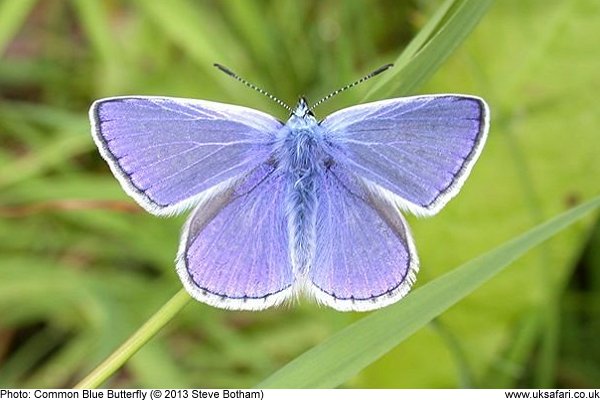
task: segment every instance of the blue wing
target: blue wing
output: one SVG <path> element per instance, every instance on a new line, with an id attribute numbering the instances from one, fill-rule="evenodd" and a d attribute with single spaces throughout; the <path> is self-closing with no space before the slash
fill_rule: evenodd
<path id="1" fill-rule="evenodd" d="M 259 310 L 279 304 L 289 298 L 292 292 L 293 275 L 289 253 L 287 222 L 284 207 L 284 188 L 283 175 L 269 164 L 263 164 L 248 175 L 228 185 L 221 185 L 199 204 L 184 227 L 178 255 L 177 270 L 184 285 L 190 294 L 198 300 L 219 308 L 242 310 Z"/>
<path id="2" fill-rule="evenodd" d="M 200 194 L 213 186 L 246 173 L 267 160 L 275 133 L 282 126 L 281 122 L 266 114 L 249 108 L 206 101 L 163 97 L 136 97 L 107 98 L 96 101 L 89 110 L 93 136 L 103 156 L 127 193 L 149 212 L 160 215 L 178 213 L 200 201 Z"/>
<path id="3" fill-rule="evenodd" d="M 332 156 L 338 168 L 357 175 L 387 191 L 401 207 L 417 214 L 430 215 L 437 213 L 460 189 L 477 159 L 486 140 L 489 122 L 489 111 L 485 102 L 477 97 L 457 95 L 431 95 L 392 99 L 350 107 L 334 113 L 320 123 L 334 149 Z"/>
<path id="4" fill-rule="evenodd" d="M 394 203 L 377 190 L 373 190 L 360 179 L 342 171 L 334 172 L 330 170 L 323 176 L 320 191 L 320 199 L 317 210 L 317 228 L 315 260 L 309 271 L 308 275 L 310 282 L 309 291 L 320 302 L 341 311 L 366 311 L 386 306 L 397 301 L 407 293 L 415 280 L 419 262 L 411 234 L 408 226 Z"/>

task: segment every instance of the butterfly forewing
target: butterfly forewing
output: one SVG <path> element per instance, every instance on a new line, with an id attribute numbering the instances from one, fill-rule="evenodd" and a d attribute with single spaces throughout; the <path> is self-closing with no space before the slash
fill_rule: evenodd
<path id="1" fill-rule="evenodd" d="M 325 118 L 321 125 L 326 131 L 330 142 L 334 144 L 336 151 L 332 156 L 338 164 L 349 172 L 356 174 L 395 194 L 398 204 L 417 214 L 431 215 L 439 211 L 459 190 L 478 157 L 486 138 L 488 126 L 488 107 L 481 98 L 457 95 L 433 95 L 393 99 L 360 105 L 341 110 Z"/>
<path id="2" fill-rule="evenodd" d="M 177 213 L 197 202 L 199 194 L 219 183 L 248 172 L 269 157 L 270 144 L 281 123 L 267 114 L 247 108 L 206 101 L 163 97 L 116 97 L 95 101 L 90 110 L 94 138 L 102 154 L 126 191 L 148 211 L 160 215 Z"/>

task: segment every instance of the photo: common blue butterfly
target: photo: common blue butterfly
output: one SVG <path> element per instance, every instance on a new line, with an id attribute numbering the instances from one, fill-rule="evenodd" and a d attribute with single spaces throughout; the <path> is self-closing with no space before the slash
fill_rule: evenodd
<path id="1" fill-rule="evenodd" d="M 339 311 L 368 311 L 395 303 L 408 292 L 416 278 L 419 262 L 411 232 L 400 210 L 424 216 L 437 214 L 459 191 L 484 147 L 489 126 L 489 109 L 483 98 L 456 94 L 425 95 L 384 100 L 344 108 L 318 121 L 312 109 L 332 96 L 391 67 L 387 65 L 320 100 L 312 108 L 302 96 L 293 109 L 218 64 L 218 68 L 271 98 L 291 111 L 287 122 L 250 108 L 202 100 L 148 96 L 128 96 L 100 99 L 93 103 L 89 112 L 94 141 L 124 190 L 148 212 L 165 217 L 194 208 L 182 231 L 176 263 L 181 282 L 193 298 L 216 307 L 235 310 L 262 310 L 303 294 Z"/>

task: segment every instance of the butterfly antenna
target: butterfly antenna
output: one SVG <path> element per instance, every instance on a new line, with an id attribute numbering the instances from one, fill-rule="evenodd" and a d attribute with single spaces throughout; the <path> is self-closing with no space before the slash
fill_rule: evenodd
<path id="1" fill-rule="evenodd" d="M 289 106 L 279 99 L 275 97 L 269 93 L 253 84 L 242 78 L 224 66 L 214 62 L 214 66 L 223 72 L 230 76 L 239 81 L 248 87 L 253 89 L 269 98 L 286 109 L 291 112 L 293 111 L 290 106 Z"/>
<path id="2" fill-rule="evenodd" d="M 380 67 L 372 72 L 356 81 L 341 88 L 333 92 L 316 102 L 311 108 L 312 111 L 318 106 L 336 95 L 361 83 L 385 71 L 394 65 L 390 63 Z"/>

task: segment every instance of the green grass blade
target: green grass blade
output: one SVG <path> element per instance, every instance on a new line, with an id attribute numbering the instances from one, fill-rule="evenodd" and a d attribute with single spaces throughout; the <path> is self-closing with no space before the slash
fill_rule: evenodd
<path id="1" fill-rule="evenodd" d="M 394 62 L 395 68 L 379 78 L 367 94 L 366 98 L 374 97 L 375 92 L 379 91 L 388 83 L 396 78 L 406 65 L 426 43 L 430 40 L 432 35 L 435 31 L 439 30 L 453 5 L 459 0 L 446 0 L 436 11 L 434 14 L 420 30 L 397 58 Z"/>
<path id="2" fill-rule="evenodd" d="M 112 354 L 94 370 L 77 384 L 74 388 L 97 388 L 105 381 L 126 362 L 143 346 L 153 337 L 188 303 L 191 298 L 183 288 L 174 296 L 151 317 L 126 341 Z"/>
<path id="3" fill-rule="evenodd" d="M 9 0 L 0 3 L 0 56 L 2 56 L 8 44 L 24 22 L 37 0 Z"/>
<path id="4" fill-rule="evenodd" d="M 367 366 L 378 359 L 408 337 L 420 329 L 434 318 L 471 293 L 501 271 L 508 265 L 529 250 L 561 231 L 593 210 L 600 206 L 600 196 L 592 200 L 568 211 L 542 224 L 497 248 L 463 265 L 416 290 L 404 300 L 394 305 L 373 313 L 344 329 L 323 343 L 311 349 L 285 366 L 258 386 L 264 388 L 330 388 L 339 386 Z"/>
<path id="5" fill-rule="evenodd" d="M 493 0 L 457 0 L 445 2 L 395 62 L 395 66 L 389 73 L 385 74 L 367 94 L 364 101 L 384 98 L 392 96 L 401 96 L 410 94 L 428 79 L 466 38 L 475 27 L 491 6 Z"/>

